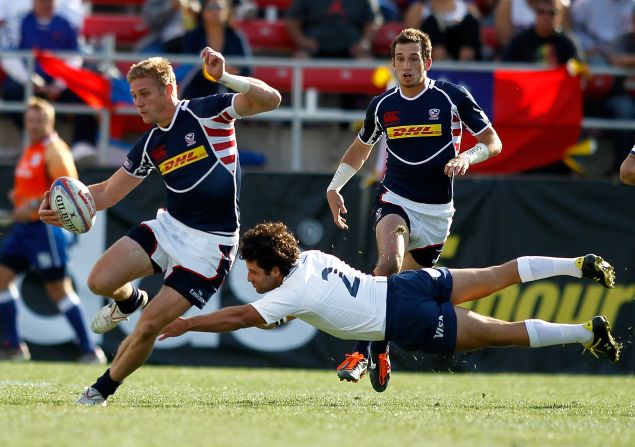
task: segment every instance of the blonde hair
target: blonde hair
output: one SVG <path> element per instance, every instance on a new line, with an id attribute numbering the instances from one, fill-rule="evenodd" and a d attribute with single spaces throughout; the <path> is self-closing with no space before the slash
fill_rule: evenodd
<path id="1" fill-rule="evenodd" d="M 27 111 L 31 109 L 38 111 L 42 113 L 46 119 L 47 124 L 53 127 L 55 122 L 55 112 L 54 108 L 51 103 L 44 99 L 37 97 L 31 97 L 28 102 Z"/>
<path id="2" fill-rule="evenodd" d="M 170 62 L 166 58 L 160 57 L 153 57 L 141 61 L 131 66 L 127 74 L 127 79 L 129 83 L 136 79 L 145 78 L 151 78 L 161 87 L 165 87 L 170 84 L 176 87 L 176 77 Z"/>

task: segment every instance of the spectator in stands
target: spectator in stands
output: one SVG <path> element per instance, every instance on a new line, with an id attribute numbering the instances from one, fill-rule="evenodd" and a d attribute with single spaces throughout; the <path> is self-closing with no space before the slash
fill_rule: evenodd
<path id="1" fill-rule="evenodd" d="M 196 19 L 201 9 L 201 2 L 197 0 L 146 0 L 142 9 L 142 18 L 150 31 L 149 35 L 142 39 L 137 46 L 137 50 L 148 53 L 159 53 L 163 52 L 176 53 L 181 51 L 183 35 L 196 26 Z"/>
<path id="2" fill-rule="evenodd" d="M 508 45 L 503 49 L 502 61 L 515 62 L 544 63 L 553 66 L 565 64 L 571 59 L 580 59 L 580 53 L 573 39 L 561 31 L 562 15 L 562 10 L 557 7 L 557 0 L 536 0 L 535 5 L 535 13 L 536 19 L 533 25 L 525 30 L 521 31 L 513 37 Z"/>
<path id="3" fill-rule="evenodd" d="M 33 10 L 24 16 L 20 24 L 17 42 L 11 47 L 20 50 L 28 50 L 33 49 L 79 51 L 78 34 L 70 23 L 64 18 L 54 13 L 55 0 L 34 0 Z M 24 63 L 20 58 L 6 58 L 2 60 L 2 65 L 8 77 L 5 83 L 2 96 L 5 100 L 16 101 L 24 101 L 25 85 L 32 81 L 35 94 L 52 102 L 82 103 L 81 99 L 71 92 L 61 80 L 55 79 L 45 73 L 37 63 L 35 72 L 31 77 Z M 95 144 L 97 127 L 95 118 L 91 115 L 77 115 L 75 119 L 73 143 L 83 142 L 91 145 Z M 80 57 L 67 58 L 67 63 L 72 66 L 79 66 L 82 62 Z M 12 118 L 18 127 L 22 128 L 22 117 L 18 114 L 10 114 Z"/>
<path id="4" fill-rule="evenodd" d="M 635 0 L 576 0 L 573 4 L 571 10 L 573 29 L 580 41 L 590 64 L 597 65 L 610 65 L 610 53 L 613 43 L 621 36 L 633 31 L 633 26 L 630 19 Z"/>
<path id="5" fill-rule="evenodd" d="M 531 26 L 535 20 L 534 6 L 537 0 L 500 0 L 495 10 L 494 24 L 496 32 L 501 48 L 503 48 L 508 45 L 512 37 L 519 32 Z"/>
<path id="6" fill-rule="evenodd" d="M 474 0 L 474 4 L 478 10 L 480 14 L 481 18 L 481 25 L 483 25 L 483 19 L 490 25 L 490 17 L 493 21 L 493 15 L 497 5 L 498 5 L 499 0 Z"/>
<path id="7" fill-rule="evenodd" d="M 287 12 L 287 26 L 289 33 L 297 48 L 295 56 L 303 58 L 315 57 L 326 58 L 368 58 L 372 56 L 372 42 L 381 22 L 381 17 L 375 0 L 366 0 L 349 1 L 341 0 L 293 0 Z"/>
<path id="8" fill-rule="evenodd" d="M 414 1 L 410 8 L 409 16 L 412 21 L 416 18 L 416 11 L 419 11 L 419 20 L 414 27 L 420 29 L 429 35 L 433 48 L 432 58 L 436 61 L 450 59 L 465 61 L 481 59 L 480 25 L 478 20 L 479 14 L 477 9 L 472 5 L 468 6 L 463 0 L 431 0 L 428 5 L 421 1 Z"/>
<path id="9" fill-rule="evenodd" d="M 227 57 L 251 57 L 251 49 L 248 42 L 241 32 L 232 26 L 230 19 L 232 10 L 228 0 L 204 0 L 197 21 L 197 26 L 184 36 L 182 49 L 183 53 L 198 54 L 201 48 L 210 47 L 220 52 Z M 225 87 L 218 83 L 211 82 L 204 77 L 199 65 L 192 70 L 191 80 L 184 80 L 181 95 L 182 99 L 205 96 L 215 93 L 221 93 L 227 91 Z M 236 68 L 227 63 L 225 69 L 228 73 L 249 76 L 250 72 L 249 67 Z"/>
<path id="10" fill-rule="evenodd" d="M 398 22 L 402 21 L 402 12 L 397 1 L 391 0 L 379 0 L 378 4 L 380 12 L 382 16 L 384 22 Z"/>
<path id="11" fill-rule="evenodd" d="M 608 116 L 620 120 L 631 120 L 635 119 L 635 97 L 629 92 L 625 90 L 625 81 L 624 77 L 617 78 L 611 93 L 605 103 L 606 111 Z M 632 31 L 622 35 L 614 42 L 609 51 L 608 56 L 612 65 L 620 68 L 635 69 L 635 6 L 633 6 L 630 15 L 632 23 Z M 614 160 L 612 173 L 619 171 L 621 162 L 628 154 L 628 148 L 635 144 L 635 133 L 631 130 L 620 130 L 615 132 L 614 139 Z"/>
<path id="12" fill-rule="evenodd" d="M 33 0 L 0 0 L 0 28 L 3 22 L 13 33 L 13 38 L 17 37 L 17 33 L 22 19 L 33 9 Z M 63 1 L 57 1 L 55 5 L 55 13 L 63 17 L 68 20 L 76 31 L 81 30 L 83 24 L 85 13 L 85 9 L 82 0 L 67 0 Z"/>

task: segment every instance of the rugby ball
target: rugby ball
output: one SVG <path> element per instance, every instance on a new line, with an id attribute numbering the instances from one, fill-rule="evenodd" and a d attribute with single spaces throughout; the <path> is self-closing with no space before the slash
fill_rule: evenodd
<path id="1" fill-rule="evenodd" d="M 78 234 L 84 233 L 90 230 L 95 221 L 96 215 L 96 208 L 94 200 L 87 186 L 78 180 L 70 177 L 59 177 L 51 184 L 49 201 L 51 209 L 56 211 L 64 228 L 71 232 Z"/>

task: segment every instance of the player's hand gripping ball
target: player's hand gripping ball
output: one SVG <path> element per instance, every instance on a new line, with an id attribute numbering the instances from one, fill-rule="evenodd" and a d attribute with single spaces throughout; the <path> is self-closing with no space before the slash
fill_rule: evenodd
<path id="1" fill-rule="evenodd" d="M 87 186 L 78 180 L 70 177 L 60 177 L 51 184 L 49 201 L 51 209 L 57 212 L 63 227 L 69 231 L 78 234 L 84 233 L 90 230 L 94 223 L 96 218 L 96 208 L 94 200 Z"/>

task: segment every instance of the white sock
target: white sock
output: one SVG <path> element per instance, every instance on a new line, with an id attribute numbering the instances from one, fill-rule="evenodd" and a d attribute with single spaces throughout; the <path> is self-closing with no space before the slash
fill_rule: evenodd
<path id="1" fill-rule="evenodd" d="M 584 324 L 566 324 L 552 323 L 536 319 L 525 320 L 531 348 L 536 348 L 564 344 L 579 343 L 586 344 L 593 340 L 593 333 L 584 327 Z"/>
<path id="2" fill-rule="evenodd" d="M 17 290 L 17 287 L 11 286 L 9 288 L 4 290 L 0 291 L 0 303 L 10 302 L 10 301 L 19 299 L 19 294 Z"/>
<path id="3" fill-rule="evenodd" d="M 583 274 L 576 264 L 576 258 L 560 258 L 537 256 L 525 256 L 517 259 L 518 267 L 518 271 L 522 282 L 528 282 L 556 276 L 565 275 L 580 278 Z"/>
<path id="4" fill-rule="evenodd" d="M 70 293 L 65 296 L 62 300 L 57 303 L 58 310 L 62 313 L 66 313 L 70 309 L 75 306 L 79 305 L 81 301 L 79 297 L 76 293 Z"/>

